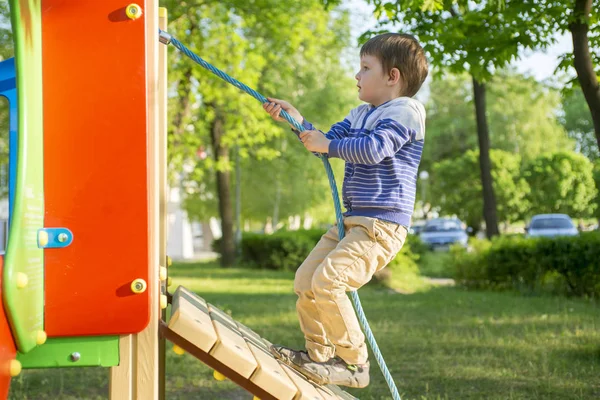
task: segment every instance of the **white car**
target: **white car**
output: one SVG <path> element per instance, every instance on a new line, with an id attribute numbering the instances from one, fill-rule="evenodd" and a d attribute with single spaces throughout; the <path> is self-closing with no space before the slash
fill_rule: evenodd
<path id="1" fill-rule="evenodd" d="M 545 237 L 568 236 L 575 236 L 579 234 L 579 231 L 569 216 L 565 214 L 540 214 L 533 217 L 532 218 L 529 225 L 525 228 L 527 237 Z"/>
<path id="2" fill-rule="evenodd" d="M 421 231 L 419 236 L 422 242 L 427 245 L 430 249 L 437 251 L 444 251 L 448 250 L 450 246 L 457 243 L 467 248 L 468 243 L 468 236 L 467 232 L 471 230 L 465 230 L 463 222 L 456 218 L 449 218 L 445 217 L 429 220 Z"/>

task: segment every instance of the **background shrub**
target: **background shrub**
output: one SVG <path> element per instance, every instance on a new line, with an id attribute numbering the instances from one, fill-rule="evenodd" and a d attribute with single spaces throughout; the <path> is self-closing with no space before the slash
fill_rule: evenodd
<path id="1" fill-rule="evenodd" d="M 242 237 L 241 250 L 241 263 L 245 266 L 266 269 L 294 271 L 298 268 L 326 231 L 318 229 L 313 230 L 279 231 L 271 235 L 255 233 L 244 233 Z M 417 237 L 411 235 L 399 253 L 386 269 L 376 276 L 377 281 L 387 282 L 390 274 L 393 272 L 405 274 L 418 274 L 418 267 L 416 262 L 420 256 L 412 251 L 413 246 L 420 252 L 425 252 L 426 248 Z M 218 251 L 221 241 L 216 239 L 213 243 L 213 250 Z"/>
<path id="2" fill-rule="evenodd" d="M 486 240 L 472 241 L 469 251 L 458 248 L 451 249 L 453 267 L 455 268 L 457 283 L 470 287 L 501 289 L 515 289 L 528 292 L 550 292 L 576 296 L 593 297 L 600 297 L 600 232 L 584 232 L 578 236 L 549 238 L 501 237 L 490 242 Z"/>

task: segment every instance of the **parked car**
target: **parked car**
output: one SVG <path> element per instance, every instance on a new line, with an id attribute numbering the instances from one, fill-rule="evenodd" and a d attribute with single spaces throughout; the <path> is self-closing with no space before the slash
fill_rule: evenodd
<path id="1" fill-rule="evenodd" d="M 409 230 L 409 233 L 415 235 L 419 235 L 423 229 L 426 223 L 426 221 L 420 220 L 413 222 Z"/>
<path id="2" fill-rule="evenodd" d="M 457 218 L 438 218 L 430 220 L 426 223 L 420 234 L 420 240 L 434 250 L 448 250 L 450 246 L 457 243 L 465 247 L 468 245 L 468 238 L 467 231 L 465 228 L 465 224 Z"/>
<path id="3" fill-rule="evenodd" d="M 529 225 L 525 228 L 527 237 L 545 237 L 568 236 L 574 236 L 579 234 L 579 231 L 569 216 L 565 214 L 539 214 L 532 217 Z"/>

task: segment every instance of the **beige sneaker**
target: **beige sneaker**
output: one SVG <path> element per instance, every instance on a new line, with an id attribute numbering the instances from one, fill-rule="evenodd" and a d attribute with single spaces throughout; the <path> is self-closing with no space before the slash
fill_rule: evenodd
<path id="1" fill-rule="evenodd" d="M 365 388 L 370 382 L 369 371 L 370 365 L 368 361 L 366 364 L 358 365 L 348 364 L 339 357 L 335 357 L 325 362 L 316 362 L 311 359 L 306 351 L 300 351 L 277 345 L 270 345 L 271 352 L 275 357 L 291 367 L 309 379 L 320 385 L 330 384 L 356 388 Z"/>
<path id="2" fill-rule="evenodd" d="M 369 371 L 370 367 L 370 362 L 358 365 L 352 364 L 348 364 L 339 357 L 335 357 L 327 362 L 322 364 L 317 371 L 319 375 L 326 379 L 326 383 L 330 384 L 355 388 L 363 388 L 369 385 L 370 381 Z"/>
<path id="3" fill-rule="evenodd" d="M 309 379 L 320 385 L 326 384 L 327 380 L 319 374 L 319 371 L 324 371 L 323 367 L 324 363 L 320 363 L 312 360 L 306 351 L 293 350 L 293 349 L 278 345 L 271 345 L 270 350 L 274 357 L 283 362 Z"/>

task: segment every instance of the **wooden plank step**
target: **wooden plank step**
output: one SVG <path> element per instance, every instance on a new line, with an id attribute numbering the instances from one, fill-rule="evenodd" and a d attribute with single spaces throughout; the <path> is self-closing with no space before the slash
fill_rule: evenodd
<path id="1" fill-rule="evenodd" d="M 169 322 L 169 329 L 181 336 L 186 338 L 198 348 L 205 352 L 209 352 L 218 341 L 218 337 L 209 314 L 208 306 L 203 299 L 181 286 L 179 286 L 173 295 L 172 304 L 172 313 Z"/>
<path id="2" fill-rule="evenodd" d="M 239 331 L 234 321 L 226 314 L 214 306 L 209 304 L 209 312 L 219 339 L 210 352 L 216 359 L 228 365 L 242 376 L 249 379 L 258 366 L 257 361 L 246 343 L 245 339 Z"/>
<path id="3" fill-rule="evenodd" d="M 262 400 L 329 400 L 333 399 L 358 400 L 338 387 L 331 385 L 321 387 L 274 358 L 269 351 L 271 343 L 246 326 L 236 321 L 226 313 L 180 285 L 172 296 L 172 315 L 168 325 L 161 321 L 160 331 L 163 336 L 217 371 L 221 373 Z"/>
<path id="4" fill-rule="evenodd" d="M 258 347 L 251 342 L 247 342 L 259 365 L 250 380 L 280 400 L 293 400 L 298 392 L 297 388 L 285 372 L 280 364 L 268 351 L 263 348 Z"/>
<path id="5" fill-rule="evenodd" d="M 279 399 L 292 400 L 296 395 L 298 390 L 291 380 L 283 370 L 279 362 L 271 354 L 268 346 L 257 333 L 239 322 L 233 321 L 236 325 L 238 330 L 243 336 L 256 359 L 259 366 L 252 376 L 250 381 L 252 381 Z"/>

